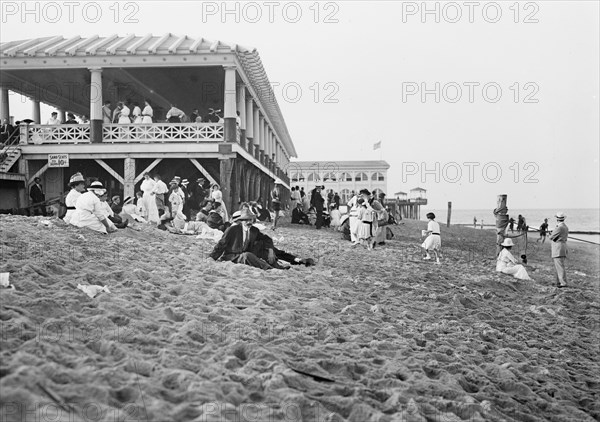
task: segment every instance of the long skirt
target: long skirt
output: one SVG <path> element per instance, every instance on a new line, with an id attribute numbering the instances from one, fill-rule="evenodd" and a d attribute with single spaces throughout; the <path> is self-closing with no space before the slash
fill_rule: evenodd
<path id="1" fill-rule="evenodd" d="M 81 210 L 75 210 L 73 214 L 70 219 L 70 224 L 80 228 L 88 228 L 92 230 L 106 234 L 107 232 L 106 228 L 100 221 L 96 215 L 87 211 Z"/>
<path id="2" fill-rule="evenodd" d="M 359 225 L 362 222 L 355 216 L 351 216 L 349 217 L 350 227 L 350 231 L 351 241 L 354 242 L 358 241 L 357 233 Z"/>
<path id="3" fill-rule="evenodd" d="M 521 280 L 531 280 L 524 266 L 519 264 L 520 265 L 516 265 L 509 267 L 504 268 L 501 272 L 505 274 L 513 275 L 513 277 L 514 277 Z"/>
<path id="4" fill-rule="evenodd" d="M 153 223 L 159 223 L 159 218 L 158 209 L 156 203 L 155 196 L 150 194 L 148 191 L 143 194 L 144 207 L 147 212 L 147 216 L 145 216 L 146 220 Z"/>

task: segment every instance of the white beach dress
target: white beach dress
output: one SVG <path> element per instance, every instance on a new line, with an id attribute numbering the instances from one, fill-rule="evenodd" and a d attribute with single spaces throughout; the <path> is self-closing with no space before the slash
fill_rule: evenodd
<path id="1" fill-rule="evenodd" d="M 83 194 L 74 189 L 71 189 L 71 190 L 67 195 L 65 199 L 65 204 L 66 208 L 75 207 L 77 199 Z M 67 211 L 63 219 L 64 222 L 69 223 L 73 214 L 75 211 L 75 209 L 67 209 Z"/>
<path id="2" fill-rule="evenodd" d="M 126 106 L 124 106 L 121 110 L 118 122 L 118 124 L 131 124 L 131 121 L 129 117 L 130 113 L 130 109 Z"/>
<path id="3" fill-rule="evenodd" d="M 76 209 L 70 219 L 70 224 L 80 228 L 88 228 L 103 233 L 107 233 L 105 226 L 100 222 L 106 217 L 104 208 L 98 196 L 93 192 L 85 192 L 77 200 L 75 205 Z"/>
<path id="4" fill-rule="evenodd" d="M 423 248 L 427 250 L 441 250 L 441 236 L 440 227 L 438 223 L 434 221 L 428 221 L 427 231 L 431 232 L 425 240 L 422 245 Z"/>
<path id="5" fill-rule="evenodd" d="M 132 115 L 134 119 L 133 122 L 134 124 L 138 124 L 142 123 L 142 118 L 141 114 L 142 114 L 141 110 L 139 106 L 135 106 L 132 112 Z"/>
<path id="6" fill-rule="evenodd" d="M 531 280 L 524 266 L 516 262 L 518 262 L 514 257 L 509 250 L 503 248 L 498 257 L 497 262 L 496 271 L 511 275 L 516 278 L 522 280 Z"/>
<path id="7" fill-rule="evenodd" d="M 211 193 L 211 197 L 214 201 L 222 203 L 221 204 L 221 215 L 223 216 L 223 220 L 224 222 L 228 222 L 229 220 L 227 208 L 223 202 L 223 198 L 222 193 L 220 190 L 215 190 Z"/>
<path id="8" fill-rule="evenodd" d="M 149 124 L 153 123 L 153 109 L 149 106 L 145 106 L 142 112 L 142 123 L 145 124 Z"/>
<path id="9" fill-rule="evenodd" d="M 358 199 L 356 195 L 351 198 L 351 199 L 347 204 L 350 210 L 349 213 L 349 223 L 350 227 L 351 241 L 354 242 L 358 241 L 358 230 L 360 221 L 358 217 L 359 209 L 357 201 Z"/>
<path id="10" fill-rule="evenodd" d="M 147 213 L 148 214 L 143 216 L 147 221 L 155 223 L 159 223 L 159 216 L 155 198 L 151 193 L 155 186 L 155 182 L 150 179 L 143 181 L 141 185 L 141 190 L 143 191 L 143 195 L 144 207 Z"/>

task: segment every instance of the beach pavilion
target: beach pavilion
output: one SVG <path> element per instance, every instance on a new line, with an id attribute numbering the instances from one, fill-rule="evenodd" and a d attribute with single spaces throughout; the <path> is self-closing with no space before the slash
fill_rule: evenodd
<path id="1" fill-rule="evenodd" d="M 69 37 L 58 36 L 0 43 L 0 112 L 2 120 L 11 118 L 9 91 L 29 97 L 33 105 L 30 116 L 17 116 L 16 120 L 32 119 L 33 123 L 21 125 L 19 140 L 4 146 L 0 163 L 0 180 L 4 191 L 11 186 L 19 186 L 18 204 L 26 204 L 26 193 L 34 178 L 40 176 L 48 198 L 63 194 L 71 174 L 80 171 L 86 176 L 97 176 L 114 193 L 132 196 L 138 190 L 145 172 L 159 172 L 167 183 L 175 175 L 188 179 L 202 176 L 209 181 L 220 184 L 228 209 L 236 208 L 239 201 L 255 200 L 260 196 L 266 201 L 277 177 L 284 183 L 283 200 L 289 197 L 288 163 L 291 157 L 296 157 L 296 151 L 259 55 L 255 49 L 221 42 L 170 34 L 155 36 L 151 34 L 114 36 Z M 152 124 L 125 124 L 103 123 L 103 102 L 110 99 L 113 109 L 119 101 L 138 103 L 142 109 L 147 98 L 155 111 Z M 189 114 L 196 108 L 202 117 L 208 114 L 210 108 L 222 110 L 222 122 L 166 123 L 166 113 L 173 105 Z M 66 112 L 89 117 L 89 123 L 46 125 L 40 119 L 40 103 L 55 107 L 64 121 Z"/>

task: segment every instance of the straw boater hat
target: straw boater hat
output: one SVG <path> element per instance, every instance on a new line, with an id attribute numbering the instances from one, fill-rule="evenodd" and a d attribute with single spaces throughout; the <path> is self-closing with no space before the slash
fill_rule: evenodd
<path id="1" fill-rule="evenodd" d="M 238 221 L 236 220 L 241 216 L 242 212 L 239 210 L 235 212 L 232 214 L 232 218 L 234 221 Z"/>
<path id="2" fill-rule="evenodd" d="M 503 242 L 499 245 L 506 247 L 510 247 L 514 246 L 513 240 L 509 238 L 505 238 Z"/>
<path id="3" fill-rule="evenodd" d="M 126 197 L 123 201 L 123 205 L 125 205 L 131 202 L 133 202 L 133 198 L 130 196 Z"/>
<path id="4" fill-rule="evenodd" d="M 555 216 L 558 221 L 564 221 L 566 217 L 565 213 L 563 212 L 557 212 Z"/>
<path id="5" fill-rule="evenodd" d="M 171 180 L 169 184 L 171 185 L 175 184 L 173 185 L 178 185 L 179 183 L 176 179 L 172 179 L 174 180 Z"/>
<path id="6" fill-rule="evenodd" d="M 80 183 L 85 183 L 85 180 L 80 172 L 78 172 L 71 176 L 71 177 L 69 181 L 69 185 L 76 185 Z"/>
<path id="7" fill-rule="evenodd" d="M 283 181 L 282 183 L 281 179 L 277 178 L 274 183 L 276 185 L 283 185 Z"/>
<path id="8" fill-rule="evenodd" d="M 237 218 L 236 221 L 253 220 L 257 217 L 247 209 L 243 209 L 240 214 Z"/>
<path id="9" fill-rule="evenodd" d="M 183 185 L 188 185 L 189 183 L 188 179 L 183 179 L 181 183 Z"/>
<path id="10" fill-rule="evenodd" d="M 103 185 L 100 181 L 95 181 L 86 189 L 93 192 L 97 195 L 100 196 L 104 195 L 105 192 L 106 194 L 106 190 Z"/>

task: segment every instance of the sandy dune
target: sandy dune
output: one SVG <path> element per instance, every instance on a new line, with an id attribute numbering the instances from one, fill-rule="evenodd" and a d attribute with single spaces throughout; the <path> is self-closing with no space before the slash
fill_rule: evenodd
<path id="1" fill-rule="evenodd" d="M 418 247 L 425 222 L 408 221 L 394 228 L 396 239 L 373 251 L 350 247 L 337 232 L 286 226 L 276 232 L 276 243 L 286 250 L 318 259 L 317 267 L 266 271 L 206 259 L 213 242 L 175 235 L 145 227 L 139 232 L 128 229 L 106 236 L 70 227 L 55 219 L 49 228 L 35 218 L 0 216 L 1 272 L 9 272 L 14 289 L 0 289 L 1 354 L 0 379 L 2 421 L 135 421 L 311 421 L 600 421 L 598 247 L 570 243 L 569 277 L 575 288 L 555 290 L 548 244 L 529 250 L 531 282 L 524 283 L 494 272 L 494 233 L 466 228 L 443 229 L 444 258 L 441 266 L 421 261 Z M 78 284 L 108 285 L 111 293 L 102 293 L 92 299 L 76 288 Z"/>

